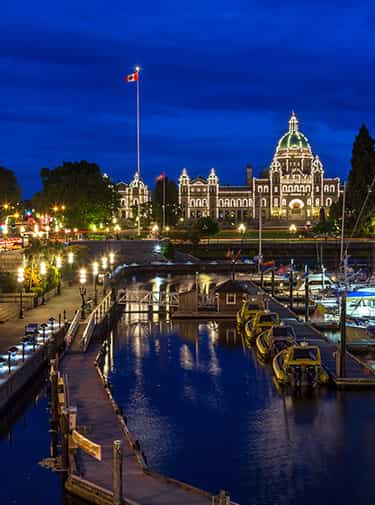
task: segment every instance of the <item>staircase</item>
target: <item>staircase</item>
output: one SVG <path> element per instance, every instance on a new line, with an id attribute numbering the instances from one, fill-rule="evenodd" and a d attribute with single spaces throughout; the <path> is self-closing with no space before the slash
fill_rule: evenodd
<path id="1" fill-rule="evenodd" d="M 3 323 L 11 319 L 18 317 L 19 313 L 19 307 L 17 304 L 13 303 L 0 303 L 0 323 Z"/>

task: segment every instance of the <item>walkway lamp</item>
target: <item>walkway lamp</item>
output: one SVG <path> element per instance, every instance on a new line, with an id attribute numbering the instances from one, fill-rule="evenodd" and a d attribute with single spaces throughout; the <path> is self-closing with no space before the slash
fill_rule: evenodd
<path id="1" fill-rule="evenodd" d="M 96 261 L 95 260 L 92 264 L 92 269 L 94 285 L 94 304 L 97 305 L 97 281 L 99 270 L 99 263 Z"/>
<path id="2" fill-rule="evenodd" d="M 243 241 L 243 239 L 246 232 L 246 227 L 242 222 L 238 227 L 238 231 L 241 235 L 241 244 Z"/>
<path id="3" fill-rule="evenodd" d="M 61 256 L 56 256 L 55 260 L 57 272 L 58 279 L 57 288 L 57 294 L 60 295 L 61 293 L 61 276 L 62 260 Z"/>
<path id="4" fill-rule="evenodd" d="M 69 251 L 67 255 L 67 260 L 69 265 L 70 273 L 70 280 L 73 276 L 73 269 L 74 257 L 74 253 L 71 251 Z"/>
<path id="5" fill-rule="evenodd" d="M 46 262 L 45 261 L 41 261 L 40 264 L 40 270 L 39 268 L 40 275 L 42 279 L 42 305 L 44 305 L 46 303 L 45 296 L 46 280 L 47 270 Z"/>
<path id="6" fill-rule="evenodd" d="M 85 319 L 85 306 L 86 286 L 85 286 L 87 279 L 87 273 L 85 268 L 81 268 L 79 272 L 79 284 L 80 282 L 79 290 L 82 301 L 81 306 L 81 319 Z"/>
<path id="7" fill-rule="evenodd" d="M 103 272 L 104 271 L 106 271 L 108 267 L 108 258 L 105 256 L 104 255 L 101 259 L 101 264 Z"/>
<path id="8" fill-rule="evenodd" d="M 23 296 L 24 276 L 24 267 L 19 267 L 17 271 L 17 279 L 19 286 L 20 299 L 19 310 L 19 318 L 22 319 L 24 318 L 23 301 Z"/>
<path id="9" fill-rule="evenodd" d="M 112 271 L 115 260 L 115 254 L 112 252 L 109 253 L 109 258 L 110 270 Z"/>

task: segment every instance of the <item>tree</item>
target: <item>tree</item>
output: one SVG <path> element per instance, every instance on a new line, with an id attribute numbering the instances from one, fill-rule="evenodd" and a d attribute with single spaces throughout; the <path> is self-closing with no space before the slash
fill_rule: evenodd
<path id="1" fill-rule="evenodd" d="M 42 191 L 34 196 L 33 204 L 37 210 L 49 213 L 54 206 L 59 206 L 63 215 L 65 225 L 69 227 L 86 228 L 93 224 L 97 225 L 109 223 L 119 204 L 119 196 L 115 187 L 107 176 L 102 174 L 98 165 L 84 161 L 78 162 L 65 162 L 60 166 L 53 169 L 43 168 L 40 173 L 43 185 Z"/>
<path id="2" fill-rule="evenodd" d="M 159 226 L 163 226 L 163 207 L 165 201 L 165 226 L 174 226 L 177 222 L 179 216 L 178 195 L 177 184 L 173 181 L 164 175 L 158 177 L 156 181 L 153 193 L 153 215 L 155 220 Z"/>
<path id="3" fill-rule="evenodd" d="M 347 230 L 353 230 L 357 233 L 365 233 L 371 231 L 372 221 L 375 214 L 375 185 L 370 192 L 375 176 L 375 162 L 374 139 L 372 139 L 366 126 L 362 125 L 355 139 L 352 152 L 351 167 L 346 186 L 345 221 Z M 340 220 L 342 211 L 342 195 L 339 200 L 331 207 L 331 216 L 333 219 Z M 354 228 L 358 219 L 358 224 L 355 231 Z"/>
<path id="4" fill-rule="evenodd" d="M 9 203 L 15 203 L 19 201 L 21 197 L 21 191 L 16 177 L 13 171 L 0 166 L 0 204 Z"/>
<path id="5" fill-rule="evenodd" d="M 211 236 L 217 234 L 219 231 L 219 227 L 218 223 L 211 218 L 209 217 L 201 217 L 194 223 L 194 227 L 196 231 L 198 231 L 200 235 L 205 236 Z"/>

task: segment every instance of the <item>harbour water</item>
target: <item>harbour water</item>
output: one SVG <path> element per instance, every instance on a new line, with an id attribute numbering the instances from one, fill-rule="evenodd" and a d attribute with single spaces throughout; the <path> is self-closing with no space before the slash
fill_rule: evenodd
<path id="1" fill-rule="evenodd" d="M 248 349 L 236 334 L 233 323 L 219 321 L 218 325 L 193 322 L 167 323 L 141 323 L 123 321 L 118 328 L 118 335 L 114 345 L 113 360 L 108 362 L 110 379 L 117 400 L 126 413 L 132 434 L 139 440 L 151 467 L 158 471 L 214 492 L 224 489 L 230 491 L 232 498 L 242 505 L 301 504 L 309 505 L 338 503 L 372 505 L 374 501 L 372 468 L 374 440 L 372 427 L 375 419 L 375 392 L 340 392 L 327 388 L 308 395 L 282 394 L 274 384 L 270 368 L 260 363 L 252 349 Z"/>
<path id="2" fill-rule="evenodd" d="M 155 470 L 216 493 L 221 489 L 229 491 L 233 500 L 242 505 L 310 505 L 335 503 L 373 505 L 375 498 L 372 483 L 375 407 L 375 391 L 341 392 L 326 388 L 307 394 L 282 393 L 273 382 L 270 366 L 261 363 L 252 349 L 246 346 L 230 321 L 211 322 L 181 321 L 173 323 L 157 315 L 151 322 L 147 314 L 126 314 L 110 336 L 110 349 L 104 371 L 108 375 L 116 399 L 123 409 L 134 437 L 139 440 L 149 465 Z M 50 444 L 48 401 L 42 382 L 28 397 L 28 401 L 9 419 L 2 418 L 0 428 L 1 485 L 1 504 L 42 505 L 77 505 L 77 501 L 67 497 L 62 492 L 60 476 L 40 466 L 38 462 L 49 456 Z M 158 279 L 150 284 L 156 294 L 164 280 Z M 133 283 L 137 289 L 146 285 Z M 186 279 L 190 285 L 195 279 Z"/>

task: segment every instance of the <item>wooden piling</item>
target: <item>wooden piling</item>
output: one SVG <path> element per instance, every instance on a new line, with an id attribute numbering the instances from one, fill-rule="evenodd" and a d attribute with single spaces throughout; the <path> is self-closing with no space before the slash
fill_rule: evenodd
<path id="1" fill-rule="evenodd" d="M 341 295 L 341 307 L 340 330 L 341 334 L 340 347 L 340 358 L 339 377 L 344 379 L 345 375 L 345 371 L 346 349 L 346 291 L 344 290 Z"/>
<path id="2" fill-rule="evenodd" d="M 308 267 L 309 266 L 305 265 L 305 321 L 308 322 L 309 318 L 309 276 Z"/>
<path id="3" fill-rule="evenodd" d="M 123 469 L 123 453 L 122 442 L 119 440 L 115 440 L 113 443 L 113 483 L 114 505 L 123 505 L 123 488 L 122 481 Z"/>

